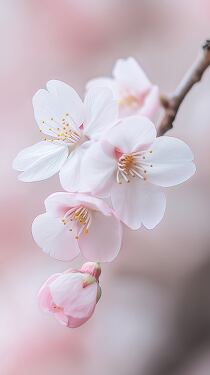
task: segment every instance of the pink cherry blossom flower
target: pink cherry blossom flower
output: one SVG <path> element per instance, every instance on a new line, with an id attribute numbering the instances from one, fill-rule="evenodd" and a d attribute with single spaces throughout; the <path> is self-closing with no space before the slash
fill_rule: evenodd
<path id="1" fill-rule="evenodd" d="M 101 271 L 100 265 L 96 263 L 85 263 L 80 270 L 70 270 L 52 275 L 44 284 L 41 288 L 38 295 L 39 305 L 43 311 L 53 314 L 60 323 L 70 328 L 75 328 L 80 326 L 90 319 L 93 314 L 96 305 L 101 295 L 101 289 L 98 282 Z"/>
<path id="2" fill-rule="evenodd" d="M 185 181 L 191 177 L 195 171 L 195 166 L 192 161 L 193 155 L 189 147 L 182 141 L 172 137 L 164 136 L 156 138 L 156 129 L 152 122 L 147 118 L 138 116 L 131 116 L 121 120 L 121 122 L 110 130 L 103 141 L 98 142 L 91 147 L 84 156 L 81 166 L 81 173 L 84 177 L 80 186 L 82 191 L 91 191 L 97 194 L 102 190 L 111 196 L 111 200 L 113 208 L 122 222 L 133 229 L 137 229 L 143 224 L 146 228 L 151 229 L 155 227 L 161 220 L 164 214 L 166 203 L 165 194 L 158 188 L 173 186 Z"/>
<path id="3" fill-rule="evenodd" d="M 120 249 L 122 235 L 120 222 L 113 211 L 104 201 L 87 194 L 61 192 L 59 193 L 54 193 L 45 200 L 46 213 L 38 216 L 34 221 L 32 225 L 32 233 L 35 241 L 43 250 L 47 254 L 57 259 L 65 261 L 69 261 L 76 257 L 81 251 L 84 257 L 89 260 L 102 262 L 111 261 L 116 257 Z"/>
<path id="4" fill-rule="evenodd" d="M 99 139 L 102 133 L 112 122 L 116 120 L 118 113 L 117 104 L 113 97 L 112 92 L 106 88 L 92 88 L 87 94 L 83 103 L 78 95 L 73 88 L 62 82 L 56 80 L 47 82 L 47 90 L 43 89 L 39 90 L 33 98 L 33 103 L 35 118 L 41 132 L 47 135 L 42 141 L 24 149 L 18 154 L 13 163 L 14 169 L 23 172 L 19 175 L 19 179 L 25 182 L 37 181 L 47 179 L 56 173 L 61 169 L 61 177 L 70 181 L 74 186 L 74 178 L 71 174 L 80 162 L 80 158 L 83 154 L 85 150 L 90 144 L 90 140 Z"/>
<path id="5" fill-rule="evenodd" d="M 130 57 L 129 58 L 117 60 L 113 70 L 113 78 L 97 78 L 89 81 L 87 88 L 96 87 L 107 87 L 112 90 L 114 96 L 118 102 L 120 111 L 120 116 L 122 117 L 134 114 L 139 114 L 148 117 L 152 119 L 158 112 L 160 108 L 159 93 L 158 87 L 152 84 L 147 77 L 142 69 L 134 58 Z"/>

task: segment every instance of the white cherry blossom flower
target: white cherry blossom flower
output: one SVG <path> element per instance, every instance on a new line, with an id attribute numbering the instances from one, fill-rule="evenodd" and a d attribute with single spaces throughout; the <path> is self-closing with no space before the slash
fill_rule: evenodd
<path id="1" fill-rule="evenodd" d="M 40 130 L 45 136 L 42 141 L 21 151 L 14 160 L 13 165 L 14 169 L 23 172 L 19 175 L 19 179 L 25 182 L 45 180 L 61 170 L 61 179 L 65 181 L 70 181 L 71 187 L 74 191 L 74 183 L 77 183 L 74 173 L 79 165 L 80 158 L 93 140 L 99 139 L 104 130 L 116 119 L 118 114 L 117 105 L 110 90 L 106 88 L 93 88 L 89 90 L 83 102 L 73 88 L 62 82 L 54 80 L 47 83 L 47 90 L 43 89 L 39 90 L 33 98 L 33 103 L 35 118 Z"/>
<path id="2" fill-rule="evenodd" d="M 138 63 L 134 58 L 130 57 L 126 59 L 118 59 L 113 69 L 113 78 L 109 78 L 103 77 L 94 79 L 88 82 L 87 88 L 96 87 L 107 87 L 111 89 L 119 105 L 120 115 L 122 117 L 130 115 L 139 114 L 153 119 L 157 114 L 160 107 L 159 94 L 159 88 L 151 83 Z"/>
<path id="3" fill-rule="evenodd" d="M 113 260 L 117 255 L 120 249 L 122 236 L 121 223 L 111 208 L 101 199 L 94 197 L 89 194 L 81 194 L 75 193 L 59 192 L 51 195 L 45 201 L 46 213 L 37 216 L 32 225 L 32 233 L 35 241 L 43 250 L 47 254 L 57 259 L 65 261 L 69 261 L 75 258 L 81 251 L 84 257 L 89 260 L 93 260 L 103 262 L 107 262 Z"/>
<path id="4" fill-rule="evenodd" d="M 167 187 L 179 184 L 190 178 L 195 173 L 195 166 L 193 162 L 193 155 L 189 147 L 182 141 L 172 137 L 164 136 L 156 138 L 156 130 L 152 122 L 148 118 L 137 116 L 132 116 L 121 120 L 120 124 L 112 128 L 107 134 L 105 139 L 98 142 L 88 149 L 84 156 L 81 166 L 81 175 L 84 177 L 80 186 L 81 191 L 90 191 L 98 194 L 102 191 L 110 195 L 113 208 L 122 222 L 123 222 L 132 229 L 137 229 L 142 225 L 149 229 L 154 228 L 161 220 L 164 214 L 166 203 L 165 195 L 160 189 L 160 187 Z"/>

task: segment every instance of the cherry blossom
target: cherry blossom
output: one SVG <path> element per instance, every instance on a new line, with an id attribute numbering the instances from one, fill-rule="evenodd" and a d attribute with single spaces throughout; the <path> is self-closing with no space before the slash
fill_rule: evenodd
<path id="1" fill-rule="evenodd" d="M 81 251 L 85 259 L 103 262 L 108 261 L 112 261 L 117 255 L 120 249 L 122 236 L 121 229 L 121 224 L 112 209 L 102 200 L 87 194 L 61 192 L 59 193 L 54 193 L 45 200 L 46 213 L 39 215 L 34 221 L 32 225 L 32 233 L 35 241 L 43 250 L 47 254 L 57 259 L 65 261 L 69 261 L 76 257 Z"/>
<path id="2" fill-rule="evenodd" d="M 61 179 L 66 179 L 74 184 L 71 173 L 79 165 L 80 159 L 84 152 L 93 140 L 99 139 L 104 130 L 117 118 L 118 111 L 116 102 L 113 98 L 112 92 L 106 88 L 93 88 L 89 90 L 83 102 L 73 88 L 60 81 L 52 80 L 47 83 L 47 90 L 43 89 L 39 90 L 33 98 L 34 115 L 41 132 L 46 135 L 42 141 L 24 149 L 18 154 L 13 163 L 14 169 L 23 172 L 19 175 L 19 179 L 25 182 L 37 181 L 46 179 L 52 176 L 61 170 Z M 72 186 L 73 191 L 75 186 Z"/>
<path id="3" fill-rule="evenodd" d="M 134 58 L 130 57 L 126 59 L 118 59 L 113 69 L 113 78 L 109 78 L 103 77 L 94 79 L 88 82 L 87 88 L 96 87 L 107 87 L 111 89 L 119 105 L 120 115 L 122 117 L 134 114 L 140 114 L 152 118 L 157 115 L 157 113 L 160 107 L 159 96 L 159 88 L 151 83 L 138 63 Z"/>
<path id="4" fill-rule="evenodd" d="M 86 152 L 81 165 L 81 173 L 84 177 L 81 186 L 81 191 L 91 191 L 98 195 L 102 191 L 110 195 L 113 208 L 121 220 L 128 226 L 133 229 L 137 229 L 142 225 L 149 229 L 154 228 L 161 220 L 165 212 L 166 200 L 165 195 L 160 189 L 160 187 L 167 187 L 179 184 L 190 178 L 195 173 L 195 166 L 193 162 L 193 155 L 189 147 L 182 141 L 176 138 L 166 136 L 156 137 L 156 129 L 152 122 L 146 117 L 134 116 L 127 117 L 129 118 L 122 119 L 120 123 L 109 131 L 104 139 L 96 143 L 90 148 Z"/>
<path id="5" fill-rule="evenodd" d="M 60 323 L 70 328 L 75 328 L 80 326 L 90 319 L 94 312 L 95 307 L 101 296 L 101 289 L 99 285 L 99 278 L 101 271 L 99 264 L 90 262 L 83 265 L 80 270 L 68 270 L 63 273 L 58 273 L 51 276 L 44 284 L 41 288 L 38 295 L 39 305 L 43 311 L 53 314 Z"/>

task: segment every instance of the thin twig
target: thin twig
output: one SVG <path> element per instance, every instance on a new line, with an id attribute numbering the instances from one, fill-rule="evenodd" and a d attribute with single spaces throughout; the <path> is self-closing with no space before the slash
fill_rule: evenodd
<path id="1" fill-rule="evenodd" d="M 161 98 L 161 103 L 164 109 L 165 109 L 164 114 L 160 122 L 158 129 L 158 136 L 162 136 L 169 130 L 173 127 L 173 123 L 175 119 L 180 106 L 182 103 L 185 97 L 194 85 L 200 81 L 205 71 L 210 65 L 210 40 L 206 40 L 203 46 L 202 45 L 202 50 L 194 63 L 186 74 L 183 78 L 172 96 L 168 97 L 163 95 Z"/>

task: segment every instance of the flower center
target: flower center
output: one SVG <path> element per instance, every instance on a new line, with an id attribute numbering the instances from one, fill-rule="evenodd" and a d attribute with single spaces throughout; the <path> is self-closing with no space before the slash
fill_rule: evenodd
<path id="1" fill-rule="evenodd" d="M 92 219 L 91 218 L 91 214 L 87 208 L 82 206 L 78 206 L 80 207 L 74 207 L 68 210 L 64 216 L 61 220 L 64 225 L 68 225 L 69 227 L 69 231 L 75 231 L 75 238 L 77 239 L 79 238 L 81 234 L 88 234 Z"/>
<path id="2" fill-rule="evenodd" d="M 56 120 L 58 119 L 52 117 L 50 120 L 43 120 L 42 123 L 43 125 L 41 131 L 45 132 L 45 130 L 50 131 L 51 133 L 52 138 L 46 138 L 46 136 L 43 140 L 51 142 L 57 141 L 64 142 L 68 144 L 74 144 L 80 141 L 81 135 L 78 131 L 75 130 L 74 121 L 68 113 L 66 113 L 60 120 Z"/>
<path id="3" fill-rule="evenodd" d="M 132 107 L 130 106 L 134 107 L 137 107 L 139 103 L 138 98 L 136 96 L 132 95 L 127 95 L 123 97 L 119 100 L 118 105 L 121 107 L 125 107 L 127 106 Z"/>
<path id="4" fill-rule="evenodd" d="M 147 162 L 146 158 L 148 153 L 152 153 L 152 150 L 145 152 L 138 152 L 127 154 L 122 154 L 122 155 L 119 159 L 117 165 L 117 176 L 116 174 L 117 183 L 122 184 L 123 181 L 130 182 L 130 178 L 138 177 L 139 178 L 145 181 L 147 180 L 146 173 L 147 175 L 148 169 L 152 167 L 151 163 Z"/>

